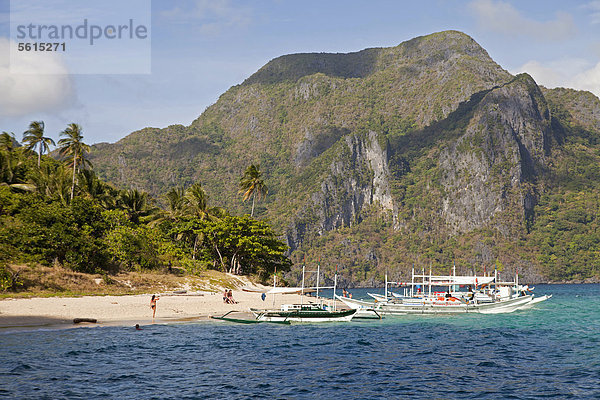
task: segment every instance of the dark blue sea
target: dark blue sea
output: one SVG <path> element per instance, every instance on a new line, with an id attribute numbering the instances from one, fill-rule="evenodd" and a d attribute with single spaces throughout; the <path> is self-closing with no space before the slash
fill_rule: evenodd
<path id="1" fill-rule="evenodd" d="M 325 399 L 589 399 L 600 398 L 600 284 L 584 285 L 538 285 L 536 295 L 553 294 L 553 298 L 529 310 L 500 315 L 481 315 L 392 317 L 379 321 L 282 326 L 268 324 L 238 325 L 220 321 L 146 326 L 140 332 L 131 327 L 108 327 L 59 330 L 0 331 L 0 397 L 14 399 L 232 399 L 240 398 Z M 353 290 L 354 297 L 362 297 L 365 291 Z"/>

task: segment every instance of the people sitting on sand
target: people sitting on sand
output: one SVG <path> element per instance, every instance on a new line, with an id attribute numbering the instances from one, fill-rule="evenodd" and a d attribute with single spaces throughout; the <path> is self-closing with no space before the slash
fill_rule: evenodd
<path id="1" fill-rule="evenodd" d="M 227 294 L 227 299 L 229 304 L 234 304 L 238 303 L 233 299 L 233 294 L 231 289 L 230 289 Z"/>
<path id="2" fill-rule="evenodd" d="M 228 290 L 226 288 L 223 294 L 223 302 L 229 304 L 228 294 Z"/>

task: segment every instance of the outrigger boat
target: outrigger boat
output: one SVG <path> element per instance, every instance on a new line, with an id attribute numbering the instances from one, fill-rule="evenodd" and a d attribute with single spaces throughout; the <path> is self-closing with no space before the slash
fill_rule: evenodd
<path id="1" fill-rule="evenodd" d="M 321 300 L 319 304 L 312 303 L 304 304 L 304 295 L 301 298 L 301 304 L 283 304 L 280 309 L 260 309 L 250 308 L 257 321 L 270 322 L 281 322 L 285 323 L 294 322 L 308 323 L 331 322 L 344 322 L 351 321 L 358 310 L 351 308 L 347 310 L 337 310 L 337 306 L 334 297 L 333 302 L 333 306 L 328 306 Z M 274 276 L 274 287 L 266 293 L 273 294 L 298 293 L 302 295 L 315 289 L 317 298 L 320 289 L 333 289 L 334 296 L 337 284 L 337 271 L 334 280 L 334 286 L 327 287 L 319 286 L 320 265 L 316 271 L 306 271 L 303 265 L 302 288 L 294 288 L 276 287 L 276 280 Z M 305 288 L 304 284 L 306 272 L 317 272 L 317 285 L 313 288 Z"/>
<path id="2" fill-rule="evenodd" d="M 229 315 L 235 313 L 239 313 L 239 311 L 230 311 L 225 314 L 221 316 L 210 316 L 211 319 L 220 320 L 224 321 L 231 322 L 246 324 L 267 323 L 272 323 L 289 325 L 292 322 L 288 321 L 263 321 L 255 319 L 243 318 L 237 318 Z"/>
<path id="3" fill-rule="evenodd" d="M 454 271 L 452 276 L 438 276 L 422 274 L 416 276 L 413 269 L 411 282 L 391 282 L 386 279 L 385 296 L 369 294 L 376 300 L 372 302 L 335 296 L 349 307 L 361 312 L 372 310 L 382 315 L 429 314 L 481 313 L 487 314 L 502 313 L 508 313 L 521 309 L 529 308 L 536 304 L 552 297 L 547 295 L 536 298 L 529 287 L 518 284 L 518 274 L 514 282 L 498 282 L 497 271 L 492 277 L 462 276 L 456 276 Z M 388 285 L 397 285 L 405 289 L 402 295 L 396 293 L 392 294 L 388 291 Z M 460 287 L 469 287 L 468 291 L 461 291 Z"/>
<path id="4" fill-rule="evenodd" d="M 287 305 L 282 305 L 281 310 L 263 310 L 250 308 L 250 310 L 256 317 L 257 321 L 274 322 L 306 322 L 310 323 L 321 322 L 346 322 L 351 320 L 356 312 L 356 309 L 342 310 L 338 311 L 329 309 L 321 305 L 315 304 L 289 304 Z"/>

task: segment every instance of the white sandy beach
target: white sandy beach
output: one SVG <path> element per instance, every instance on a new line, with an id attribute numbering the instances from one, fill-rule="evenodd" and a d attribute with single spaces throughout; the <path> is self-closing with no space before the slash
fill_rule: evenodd
<path id="1" fill-rule="evenodd" d="M 0 299 L 0 329 L 36 327 L 74 327 L 73 318 L 89 318 L 98 320 L 96 325 L 127 325 L 159 323 L 171 323 L 179 321 L 189 321 L 206 319 L 213 315 L 221 315 L 232 310 L 248 312 L 250 308 L 263 308 L 280 307 L 281 304 L 296 303 L 300 302 L 302 296 L 293 294 L 271 296 L 269 294 L 264 302 L 261 298 L 261 293 L 239 291 L 232 292 L 237 304 L 224 304 L 221 293 L 189 293 L 178 295 L 167 293 L 161 294 L 157 304 L 156 319 L 152 321 L 152 311 L 150 307 L 151 294 L 144 295 L 64 297 L 19 299 Z M 314 297 L 304 297 L 304 303 L 315 301 Z"/>

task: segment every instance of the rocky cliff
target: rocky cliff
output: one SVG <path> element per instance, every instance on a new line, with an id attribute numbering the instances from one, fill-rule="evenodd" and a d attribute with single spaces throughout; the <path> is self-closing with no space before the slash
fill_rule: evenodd
<path id="1" fill-rule="evenodd" d="M 390 176 L 387 152 L 379 144 L 377 135 L 373 130 L 363 135 L 355 134 L 347 135 L 340 144 L 336 159 L 331 164 L 327 175 L 321 184 L 320 190 L 312 194 L 309 202 L 295 216 L 286 231 L 287 242 L 291 252 L 300 248 L 306 235 L 311 234 L 321 236 L 327 232 L 343 227 L 348 227 L 360 223 L 365 212 L 371 207 L 375 207 L 381 211 L 389 213 L 389 217 L 395 220 L 397 216 L 390 188 Z"/>
<path id="2" fill-rule="evenodd" d="M 443 216 L 454 231 L 463 232 L 487 226 L 495 219 L 494 227 L 505 235 L 513 233 L 502 218 L 495 218 L 511 208 L 520 210 L 523 221 L 532 218 L 536 201 L 535 184 L 538 176 L 545 168 L 551 135 L 549 110 L 541 91 L 529 75 L 521 75 L 502 86 L 488 90 L 476 106 L 464 132 L 457 140 L 450 143 L 441 153 L 439 163 L 442 174 L 441 182 L 447 195 L 442 200 Z M 515 221 L 508 220 L 510 226 Z"/>

